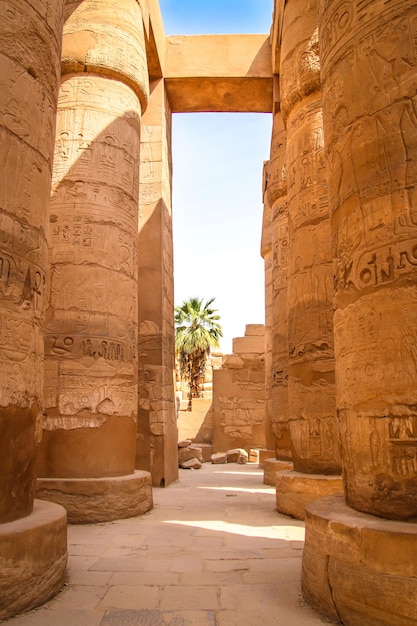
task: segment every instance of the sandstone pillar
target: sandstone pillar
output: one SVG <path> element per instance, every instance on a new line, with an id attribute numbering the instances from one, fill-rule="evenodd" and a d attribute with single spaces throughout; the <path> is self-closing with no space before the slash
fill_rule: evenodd
<path id="1" fill-rule="evenodd" d="M 45 405 L 44 433 L 39 466 L 39 493 L 66 505 L 70 521 L 89 522 L 135 515 L 151 507 L 150 475 L 146 472 L 134 472 L 137 406 L 137 249 L 141 112 L 145 109 L 148 97 L 148 78 L 141 10 L 136 0 L 99 0 L 95 2 L 66 2 L 67 19 L 64 29 L 62 64 L 63 75 L 59 98 L 51 212 L 49 306 L 46 323 L 45 352 Z"/>
<path id="2" fill-rule="evenodd" d="M 269 376 L 266 380 L 269 419 L 273 437 L 274 458 L 267 459 L 264 463 L 264 483 L 275 486 L 278 471 L 292 469 L 288 411 L 288 329 L 287 296 L 288 246 L 288 218 L 286 172 L 286 133 L 278 101 L 274 115 L 270 159 L 268 166 L 265 197 L 269 211 L 269 249 L 269 279 L 266 283 L 266 301 L 269 305 L 266 315 L 267 329 L 269 328 L 269 336 L 265 343 L 270 351 L 266 360 L 266 373 L 269 372 Z"/>
<path id="3" fill-rule="evenodd" d="M 298 498 L 301 477 L 308 498 L 308 475 L 322 475 L 323 495 L 329 490 L 333 494 L 336 483 L 341 490 L 341 481 L 326 480 L 325 476 L 340 473 L 341 467 L 336 417 L 332 303 L 332 257 L 324 150 L 316 2 L 305 3 L 300 0 L 289 0 L 285 5 L 282 28 L 280 79 L 281 87 L 281 107 L 287 130 L 287 175 L 289 262 L 288 269 L 288 341 L 289 353 L 288 376 L 288 406 L 292 455 L 295 471 L 303 476 L 295 476 L 294 498 Z M 292 510 L 279 504 L 280 493 L 284 492 L 277 484 L 277 501 L 279 510 L 298 516 L 297 506 Z"/>
<path id="4" fill-rule="evenodd" d="M 276 458 L 282 461 L 291 461 L 291 447 L 288 420 L 288 334 L 287 289 L 288 257 L 288 217 L 286 167 L 286 134 L 281 113 L 277 111 L 274 115 L 272 136 L 270 164 L 267 191 L 267 195 L 271 208 L 272 277 L 272 370 L 271 411 L 272 427 L 275 439 Z"/>
<path id="5" fill-rule="evenodd" d="M 323 499 L 308 508 L 303 573 L 303 594 L 313 606 L 348 625 L 414 626 L 416 619 L 417 580 L 414 565 L 417 559 L 417 536 L 415 523 L 381 520 L 417 520 L 417 428 L 416 395 L 417 367 L 415 345 L 417 314 L 415 219 L 417 172 L 417 125 L 415 89 L 417 74 L 417 6 L 413 0 L 375 1 L 371 3 L 319 0 L 320 46 L 324 103 L 324 126 L 328 159 L 329 189 L 335 270 L 335 346 L 337 381 L 337 405 L 340 424 L 346 503 L 342 499 Z"/>
<path id="6" fill-rule="evenodd" d="M 36 457 L 42 431 L 41 421 L 43 398 L 43 342 L 45 283 L 47 264 L 47 230 L 52 163 L 63 17 L 63 0 L 48 5 L 42 0 L 17 0 L 0 4 L 0 339 L 0 435 L 1 443 L 0 466 L 0 620 L 38 605 L 54 595 L 63 584 L 66 564 L 66 514 L 63 507 L 35 500 Z"/>
<path id="7" fill-rule="evenodd" d="M 416 51 L 414 35 L 417 27 L 417 8 L 414 2 L 397 1 L 388 4 L 378 1 L 366 9 L 354 0 L 348 8 L 340 2 L 320 3 L 326 133 L 330 179 L 329 183 L 336 272 L 335 329 L 338 387 L 338 407 L 344 463 L 344 475 L 347 503 L 356 509 L 381 516 L 402 519 L 417 517 L 417 362 L 415 344 L 417 321 L 417 280 L 415 234 L 417 119 L 415 107 Z M 336 19 L 335 34 L 328 25 Z"/>
<path id="8" fill-rule="evenodd" d="M 138 272 L 139 333 L 138 348 L 139 383 L 139 397 L 136 456 L 136 467 L 151 472 L 153 485 L 160 487 L 166 486 L 178 479 L 178 439 L 174 381 L 175 361 L 174 338 L 173 255 L 171 201 L 171 123 L 172 117 L 164 86 L 164 80 L 156 80 L 152 83 L 148 107 L 142 121 L 140 187 L 140 202 Z"/>
<path id="9" fill-rule="evenodd" d="M 271 207 L 267 199 L 266 192 L 270 161 L 264 162 L 263 175 L 263 202 L 264 206 L 262 227 L 261 250 L 261 255 L 264 261 L 265 289 L 265 435 L 266 447 L 270 452 L 274 451 L 275 457 L 275 439 L 272 428 L 271 411 L 272 369 L 272 280 L 272 268 Z M 266 449 L 262 452 L 267 453 Z"/>

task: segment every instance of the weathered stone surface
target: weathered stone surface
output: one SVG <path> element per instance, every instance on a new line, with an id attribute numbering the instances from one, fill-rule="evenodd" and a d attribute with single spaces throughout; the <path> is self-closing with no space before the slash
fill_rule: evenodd
<path id="1" fill-rule="evenodd" d="M 269 38 L 264 35 L 229 35 L 179 36 L 167 37 L 165 78 L 173 112 L 215 111 L 270 112 L 272 105 L 272 77 Z"/>
<path id="2" fill-rule="evenodd" d="M 288 461 L 284 461 L 274 458 L 268 458 L 263 461 L 264 477 L 263 482 L 268 485 L 276 487 L 277 476 L 279 472 L 288 471 L 293 471 L 294 467 L 292 462 Z"/>
<path id="3" fill-rule="evenodd" d="M 187 439 L 179 442 L 178 443 L 178 448 L 185 448 L 189 446 L 192 442 L 191 440 Z"/>
<path id="4" fill-rule="evenodd" d="M 204 397 L 198 398 L 193 398 L 192 403 L 192 410 L 188 412 L 188 399 L 181 404 L 181 409 L 178 416 L 178 431 L 180 439 L 189 439 L 193 441 L 198 445 L 202 442 L 211 443 L 213 439 L 212 399 L 212 391 L 204 392 Z"/>
<path id="5" fill-rule="evenodd" d="M 138 420 L 137 425 L 136 468 L 151 472 L 153 486 L 167 486 L 178 479 L 177 439 L 185 437 L 178 435 L 174 380 L 172 374 L 175 367 L 174 358 L 174 327 L 173 246 L 171 205 L 172 199 L 172 170 L 171 166 L 172 122 L 171 110 L 163 80 L 153 80 L 150 86 L 150 94 L 146 111 L 142 116 L 141 125 L 139 201 L 138 280 Z"/>
<path id="6" fill-rule="evenodd" d="M 287 161 L 288 235 L 290 250 L 288 270 L 288 344 L 289 350 L 288 395 L 292 457 L 295 469 L 300 472 L 334 474 L 341 473 L 341 461 L 336 416 L 333 331 L 332 266 L 331 231 L 328 207 L 326 170 L 324 154 L 324 141 L 317 26 L 318 19 L 316 2 L 310 2 L 307 7 L 301 0 L 290 0 L 285 6 L 283 23 L 280 79 L 281 105 L 287 128 Z"/>
<path id="7" fill-rule="evenodd" d="M 0 434 L 1 442 L 0 465 L 0 620 L 38 605 L 55 595 L 63 584 L 66 562 L 66 514 L 62 508 L 51 505 L 34 503 L 36 472 L 36 457 L 42 434 L 44 359 L 44 327 L 48 274 L 48 218 L 61 53 L 64 1 L 58 0 L 47 7 L 42 0 L 17 0 L 0 6 L 0 300 Z"/>
<path id="8" fill-rule="evenodd" d="M 244 342 L 239 344 L 243 350 L 250 349 L 254 352 L 243 352 L 238 355 L 233 354 L 232 366 L 213 370 L 213 450 L 227 450 L 235 448 L 247 449 L 265 446 L 265 357 L 264 330 L 260 331 L 258 325 L 253 325 L 259 334 L 241 338 Z M 239 367 L 234 367 L 235 358 L 239 359 Z M 236 345 L 237 339 L 233 339 L 233 345 Z"/>
<path id="9" fill-rule="evenodd" d="M 225 355 L 222 360 L 222 368 L 227 369 L 241 369 L 244 367 L 244 363 L 242 359 L 238 355 L 234 354 L 230 355 Z"/>
<path id="10" fill-rule="evenodd" d="M 195 458 L 193 457 L 197 457 L 200 461 L 203 459 L 202 454 L 202 449 L 195 446 L 189 446 L 186 448 L 180 448 L 178 452 L 178 461 L 181 466 L 185 461 Z"/>
<path id="11" fill-rule="evenodd" d="M 216 453 L 211 455 L 211 463 L 214 464 L 226 464 L 227 462 L 227 453 Z"/>
<path id="12" fill-rule="evenodd" d="M 203 460 L 206 462 L 210 462 L 211 460 L 211 456 L 213 453 L 213 448 L 212 444 L 209 444 L 197 442 L 194 444 L 200 448 L 201 448 Z"/>
<path id="13" fill-rule="evenodd" d="M 293 471 L 286 470 L 276 473 L 276 507 L 279 512 L 293 517 L 297 519 L 305 519 L 305 508 L 310 502 L 328 495 L 339 494 L 343 493 L 343 485 L 341 476 L 330 476 L 313 474 L 309 474 Z"/>
<path id="14" fill-rule="evenodd" d="M 270 388 L 267 392 L 268 410 L 268 417 L 273 438 L 276 458 L 283 460 L 291 460 L 291 446 L 289 430 L 288 391 L 288 370 L 289 358 L 288 335 L 288 265 L 289 251 L 288 228 L 287 171 L 287 132 L 284 125 L 282 114 L 279 110 L 274 114 L 270 158 L 265 185 L 265 201 L 270 208 L 269 224 L 270 232 L 270 293 L 267 300 L 266 318 L 269 322 L 270 328 L 266 344 L 270 351 L 268 366 L 270 370 L 267 374 Z"/>
<path id="15" fill-rule="evenodd" d="M 181 463 L 180 466 L 183 469 L 201 469 L 202 465 L 201 461 L 197 458 L 192 458 Z"/>
<path id="16" fill-rule="evenodd" d="M 18 1 L 3 4 L 0 10 L 0 48 L 1 60 L 0 83 L 0 352 L 0 426 L 2 452 L 0 456 L 0 523 L 16 520 L 31 513 L 36 479 L 35 459 L 41 436 L 41 419 L 43 399 L 43 335 L 47 274 L 47 227 L 57 100 L 60 71 L 60 56 L 63 19 L 63 1 L 59 0 L 46 12 L 43 0 Z"/>
<path id="17" fill-rule="evenodd" d="M 261 251 L 261 255 L 264 260 L 265 302 L 265 391 L 265 446 L 275 449 L 275 442 L 272 430 L 272 419 L 271 415 L 272 409 L 271 403 L 272 383 L 272 329 L 273 325 L 272 306 L 273 293 L 272 280 L 272 260 L 271 219 L 271 207 L 266 197 L 266 188 L 269 166 L 269 161 L 264 162 L 263 177 L 263 196 L 264 206 L 262 226 Z"/>
<path id="18" fill-rule="evenodd" d="M 35 500 L 32 514 L 21 519 L 0 525 L 0 620 L 6 619 L 19 612 L 31 609 L 49 600 L 62 588 L 65 578 L 67 558 L 67 513 L 62 507 L 50 502 Z"/>
<path id="19" fill-rule="evenodd" d="M 315 609 L 332 619 L 337 619 L 347 626 L 414 626 L 416 622 L 417 606 L 417 526 L 413 524 L 385 520 L 355 511 L 346 505 L 344 497 L 340 495 L 323 498 L 308 505 L 306 509 L 306 541 L 303 559 L 302 587 L 304 596 Z"/>
<path id="20" fill-rule="evenodd" d="M 271 459 L 275 459 L 275 450 L 273 449 L 260 449 L 259 452 L 259 467 L 260 469 L 264 469 L 264 465 L 266 460 Z"/>
<path id="21" fill-rule="evenodd" d="M 346 5 L 340 0 L 331 3 L 319 0 L 319 29 L 323 84 L 324 123 L 329 169 L 329 191 L 335 259 L 335 332 L 338 412 L 340 421 L 345 485 L 347 501 L 354 508 L 368 513 L 395 519 L 417 518 L 417 441 L 415 341 L 417 322 L 415 223 L 417 138 L 414 131 L 416 116 L 411 104 L 415 95 L 412 85 L 416 74 L 416 49 L 413 34 L 417 17 L 417 7 L 413 0 L 396 0 L 388 5 L 381 0 L 376 0 L 370 12 L 357 0 Z M 329 27 L 330 21 L 343 10 L 344 16 L 334 32 Z"/>
<path id="22" fill-rule="evenodd" d="M 89 523 L 102 522 L 131 517 L 143 514 L 153 508 L 151 477 L 148 472 L 136 471 L 126 476 L 91 479 L 84 478 L 80 479 L 51 479 L 43 478 L 37 480 L 37 497 L 61 504 L 67 510 L 69 523 Z"/>
<path id="23" fill-rule="evenodd" d="M 227 453 L 227 463 L 235 463 L 244 464 L 248 462 L 249 456 L 247 451 L 241 448 L 237 448 L 239 449 L 228 450 Z"/>

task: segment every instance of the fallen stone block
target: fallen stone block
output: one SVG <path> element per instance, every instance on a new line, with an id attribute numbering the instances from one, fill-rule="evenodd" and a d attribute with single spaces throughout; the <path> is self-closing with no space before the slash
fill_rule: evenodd
<path id="1" fill-rule="evenodd" d="M 197 458 L 193 458 L 181 464 L 180 467 L 183 469 L 201 469 L 202 465 L 202 464 Z"/>
<path id="2" fill-rule="evenodd" d="M 237 449 L 233 449 L 228 451 L 227 454 L 227 462 L 230 463 L 246 464 L 248 461 L 249 456 L 245 449 L 238 448 Z"/>
<path id="3" fill-rule="evenodd" d="M 227 462 L 227 453 L 216 453 L 211 455 L 211 463 L 214 464 L 226 464 Z"/>
<path id="4" fill-rule="evenodd" d="M 189 446 L 185 448 L 179 448 L 178 453 L 178 461 L 180 466 L 186 461 L 191 460 L 189 459 L 198 458 L 201 462 L 202 456 L 202 452 L 201 448 Z"/>

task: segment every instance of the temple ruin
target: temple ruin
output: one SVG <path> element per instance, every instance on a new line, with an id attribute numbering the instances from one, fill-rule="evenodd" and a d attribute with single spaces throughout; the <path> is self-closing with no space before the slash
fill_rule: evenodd
<path id="1" fill-rule="evenodd" d="M 213 425 L 220 447 L 241 444 L 232 421 L 250 411 L 256 442 L 272 451 L 268 471 L 276 482 L 278 511 L 307 520 L 302 579 L 304 598 L 320 613 L 347 626 L 412 626 L 417 624 L 417 348 L 416 228 L 417 180 L 417 4 L 411 0 L 271 0 L 271 33 L 256 35 L 165 36 L 158 0 L 6 0 L 0 4 L 0 434 L 0 620 L 30 609 L 53 597 L 63 586 L 67 561 L 66 524 L 105 521 L 142 514 L 152 508 L 152 490 L 179 480 L 174 369 L 174 292 L 171 201 L 171 122 L 173 112 L 255 112 L 273 115 L 271 150 L 264 167 L 262 256 L 265 262 L 266 328 L 256 335 L 256 350 L 240 344 L 219 378 L 222 394 L 213 401 L 220 418 Z M 252 372 L 253 394 L 239 377 L 241 359 Z M 265 351 L 257 352 L 261 334 Z"/>

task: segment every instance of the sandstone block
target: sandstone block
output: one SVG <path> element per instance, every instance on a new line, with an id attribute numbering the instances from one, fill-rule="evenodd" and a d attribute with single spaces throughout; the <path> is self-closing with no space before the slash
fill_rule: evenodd
<path id="1" fill-rule="evenodd" d="M 54 502 L 63 506 L 67 511 L 69 523 L 96 523 L 137 516 L 149 511 L 153 506 L 153 499 L 150 473 L 137 470 L 132 474 L 118 477 L 69 479 L 37 479 L 37 497 Z"/>
<path id="2" fill-rule="evenodd" d="M 259 467 L 260 469 L 264 469 L 264 464 L 267 459 L 275 459 L 275 451 L 271 449 L 260 449 L 259 452 Z"/>
<path id="3" fill-rule="evenodd" d="M 211 455 L 211 463 L 214 464 L 226 464 L 227 462 L 227 453 L 216 453 Z"/>
<path id="4" fill-rule="evenodd" d="M 193 458 L 182 463 L 180 466 L 183 469 L 201 469 L 202 465 L 202 463 L 197 458 Z"/>
<path id="5" fill-rule="evenodd" d="M 286 461 L 282 461 L 275 458 L 270 458 L 265 460 L 263 464 L 264 474 L 264 484 L 276 487 L 277 476 L 279 472 L 286 471 L 292 471 L 294 468 L 292 462 Z"/>
<path id="6" fill-rule="evenodd" d="M 202 453 L 202 457 L 205 463 L 206 462 L 210 462 L 211 460 L 211 456 L 213 453 L 213 445 L 204 443 L 197 442 L 195 445 L 201 448 Z"/>
<path id="7" fill-rule="evenodd" d="M 239 448 L 235 448 L 237 449 L 232 449 L 227 452 L 227 462 L 230 463 L 239 463 L 242 456 L 246 459 L 243 463 L 246 463 L 248 459 L 248 454 L 245 449 Z"/>
<path id="8" fill-rule="evenodd" d="M 185 448 L 189 446 L 192 442 L 191 440 L 187 439 L 179 442 L 178 443 L 178 448 Z"/>
<path id="9" fill-rule="evenodd" d="M 277 473 L 276 478 L 276 507 L 279 512 L 301 520 L 305 518 L 305 507 L 311 502 L 319 498 L 329 495 L 343 493 L 343 485 L 341 476 L 330 476 L 318 474 L 305 474 L 300 472 L 290 471 L 282 471 Z"/>
<path id="10" fill-rule="evenodd" d="M 23 611 L 27 611 L 49 600 L 61 589 L 64 583 L 67 559 L 67 517 L 64 508 L 50 502 L 35 500 L 32 514 L 21 519 L 0 525 L 0 621 Z"/>
<path id="11" fill-rule="evenodd" d="M 243 360 L 237 355 L 233 354 L 231 355 L 225 355 L 223 358 L 222 364 L 222 368 L 229 369 L 239 369 L 243 368 L 244 365 Z"/>
<path id="12" fill-rule="evenodd" d="M 417 611 L 417 525 L 412 523 L 385 520 L 378 517 L 358 512 L 347 506 L 343 495 L 334 495 L 317 500 L 306 507 L 306 531 L 302 578 L 302 589 L 305 599 L 317 610 L 331 619 L 340 621 L 348 626 L 415 626 Z"/>
<path id="13" fill-rule="evenodd" d="M 201 463 L 202 456 L 202 452 L 201 448 L 190 446 L 186 448 L 180 448 L 178 451 L 178 461 L 180 466 L 185 462 L 189 460 L 194 458 L 198 458 Z"/>

